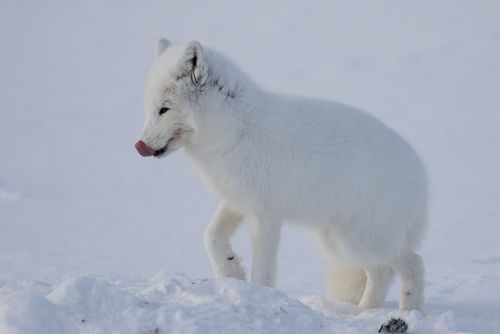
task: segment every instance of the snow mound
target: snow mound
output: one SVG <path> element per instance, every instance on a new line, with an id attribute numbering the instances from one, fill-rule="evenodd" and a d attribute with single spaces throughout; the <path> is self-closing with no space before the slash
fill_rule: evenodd
<path id="1" fill-rule="evenodd" d="M 10 334 L 23 333 L 65 333 L 146 333 L 350 333 L 376 333 L 381 324 L 392 317 L 401 317 L 409 324 L 409 333 L 455 333 L 452 313 L 424 316 L 420 313 L 382 309 L 363 312 L 353 305 L 331 302 L 316 296 L 293 298 L 277 290 L 255 285 L 235 279 L 201 279 L 193 280 L 185 276 L 160 273 L 148 282 L 135 282 L 122 279 L 112 280 L 86 275 L 71 275 L 53 286 L 37 282 L 23 282 L 14 287 L 10 285 L 0 286 L 0 333 Z"/>

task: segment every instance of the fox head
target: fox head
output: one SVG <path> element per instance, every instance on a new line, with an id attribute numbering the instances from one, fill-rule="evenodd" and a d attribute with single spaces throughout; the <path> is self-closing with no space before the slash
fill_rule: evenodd
<path id="1" fill-rule="evenodd" d="M 162 38 L 157 42 L 155 59 L 146 78 L 145 96 L 144 103 L 146 118 L 139 140 L 135 146 L 141 156 L 152 156 L 159 157 L 164 156 L 190 143 L 196 130 L 196 116 L 200 108 L 199 98 L 206 85 L 208 73 L 208 67 L 204 57 L 204 51 L 202 46 L 198 41 L 193 41 L 184 46 L 173 45 L 167 40 Z"/>

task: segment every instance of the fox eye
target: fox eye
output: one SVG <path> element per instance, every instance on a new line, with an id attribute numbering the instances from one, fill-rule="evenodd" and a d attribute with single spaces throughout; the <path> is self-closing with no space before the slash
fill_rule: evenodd
<path id="1" fill-rule="evenodd" d="M 163 107 L 159 110 L 159 114 L 161 115 L 165 113 L 171 109 L 167 107 Z"/>

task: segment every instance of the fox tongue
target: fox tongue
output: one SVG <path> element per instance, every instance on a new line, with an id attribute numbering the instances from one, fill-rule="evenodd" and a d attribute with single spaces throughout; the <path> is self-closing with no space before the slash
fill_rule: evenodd
<path id="1" fill-rule="evenodd" d="M 135 147 L 139 154 L 144 157 L 151 156 L 156 152 L 155 150 L 151 148 L 141 140 L 135 144 Z"/>

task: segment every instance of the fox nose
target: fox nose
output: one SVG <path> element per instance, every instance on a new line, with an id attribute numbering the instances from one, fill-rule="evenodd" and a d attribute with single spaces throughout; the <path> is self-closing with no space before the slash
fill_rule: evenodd
<path id="1" fill-rule="evenodd" d="M 154 155 L 156 151 L 150 147 L 145 143 L 141 140 L 135 144 L 135 147 L 138 152 L 141 156 L 146 157 Z"/>

